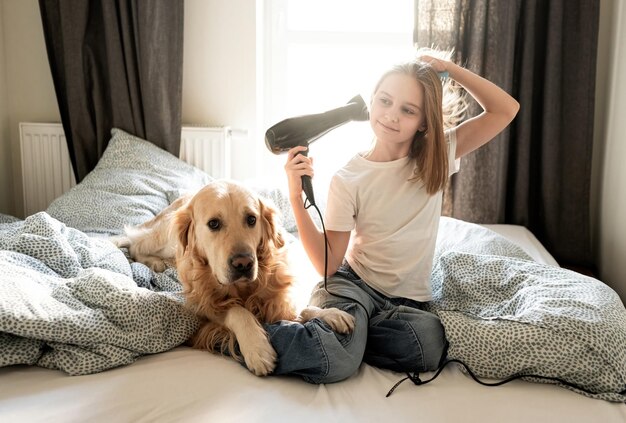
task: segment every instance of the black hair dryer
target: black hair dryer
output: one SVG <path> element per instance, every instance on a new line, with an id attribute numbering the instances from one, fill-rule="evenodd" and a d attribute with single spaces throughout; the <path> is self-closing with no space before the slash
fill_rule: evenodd
<path id="1" fill-rule="evenodd" d="M 283 153 L 296 146 L 307 146 L 330 131 L 350 121 L 366 121 L 370 118 L 367 106 L 361 96 L 357 95 L 350 100 L 346 105 L 321 113 L 300 116 L 286 119 L 274 125 L 266 131 L 265 140 L 266 145 L 271 152 L 275 154 Z M 315 204 L 314 194 L 310 177 L 305 175 L 302 179 L 302 187 L 311 206 Z M 300 153 L 307 156 L 307 151 Z"/>

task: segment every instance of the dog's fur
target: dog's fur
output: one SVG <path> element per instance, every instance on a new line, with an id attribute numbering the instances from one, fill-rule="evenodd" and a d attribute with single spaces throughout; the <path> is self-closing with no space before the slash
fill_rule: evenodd
<path id="1" fill-rule="evenodd" d="M 196 348 L 228 353 L 237 359 L 244 360 L 248 369 L 258 376 L 271 373 L 275 367 L 276 355 L 262 324 L 286 320 L 305 322 L 314 318 L 322 319 L 336 332 L 347 333 L 353 329 L 354 319 L 349 313 L 336 309 L 323 309 L 308 307 L 297 316 L 289 291 L 293 281 L 288 269 L 285 242 L 276 220 L 277 212 L 271 204 L 240 184 L 230 181 L 221 180 L 212 182 L 196 193 L 180 197 L 153 219 L 137 227 L 127 227 L 123 236 L 113 237 L 112 241 L 119 247 L 128 247 L 131 258 L 161 272 L 170 264 L 175 265 L 184 290 L 187 305 L 202 319 L 202 325 L 189 341 Z"/>

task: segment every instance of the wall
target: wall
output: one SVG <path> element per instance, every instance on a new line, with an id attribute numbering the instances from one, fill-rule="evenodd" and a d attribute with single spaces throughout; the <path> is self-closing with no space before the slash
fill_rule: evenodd
<path id="1" fill-rule="evenodd" d="M 206 124 L 218 126 L 228 125 L 236 129 L 248 131 L 248 136 L 235 139 L 233 149 L 242 153 L 237 155 L 231 166 L 234 177 L 238 179 L 252 178 L 256 171 L 257 147 L 265 145 L 257 141 L 256 116 L 257 89 L 256 80 L 256 2 L 249 0 L 185 0 L 184 66 L 183 83 L 183 123 Z"/>
<path id="2" fill-rule="evenodd" d="M 3 151 L 9 152 L 12 165 L 12 176 L 7 180 L 3 179 L 0 184 L 6 192 L 13 191 L 13 199 L 4 199 L 0 212 L 22 216 L 22 190 L 19 139 L 19 121 L 60 122 L 60 118 L 46 52 L 37 0 L 1 0 L 3 9 L 2 24 L 4 35 L 4 62 L 6 67 L 8 123 L 10 137 L 1 141 Z"/>
<path id="3" fill-rule="evenodd" d="M 183 98 L 183 122 L 188 123 L 231 126 L 249 131 L 247 139 L 237 140 L 234 147 L 233 175 L 240 180 L 252 177 L 258 167 L 257 159 L 263 150 L 257 119 L 258 88 L 256 72 L 260 59 L 257 55 L 257 11 L 263 0 L 185 0 L 185 35 Z M 626 7 L 623 2 L 615 0 L 601 0 L 601 14 L 596 95 L 596 114 L 592 184 L 592 220 L 594 247 L 600 278 L 613 287 L 626 302 L 626 218 L 626 190 L 619 188 L 626 185 L 626 145 L 623 140 L 626 129 L 626 43 L 616 41 L 626 39 Z M 60 121 L 47 59 L 37 0 L 0 0 L 0 212 L 21 216 L 22 210 L 18 125 L 20 121 Z"/>
<path id="4" fill-rule="evenodd" d="M 618 292 L 626 304 L 626 218 L 626 167 L 623 163 L 626 159 L 626 143 L 624 139 L 626 132 L 626 61 L 626 34 L 626 6 L 623 1 L 601 2 L 603 9 L 604 28 L 600 35 L 609 38 L 602 44 L 606 51 L 607 59 L 603 65 L 607 68 L 599 70 L 598 78 L 600 89 L 604 87 L 604 92 L 598 93 L 597 101 L 604 106 L 596 112 L 596 127 L 601 140 L 596 139 L 594 151 L 595 177 L 593 192 L 597 209 L 595 213 L 595 249 L 600 278 Z"/>
<path id="5" fill-rule="evenodd" d="M 13 197 L 13 186 L 10 182 L 13 177 L 13 170 L 11 157 L 10 138 L 11 140 L 8 107 L 7 80 L 4 45 L 5 34 L 5 26 L 2 24 L 3 20 L 3 3 L 0 3 L 0 212 L 4 210 L 7 211 L 12 209 Z"/>

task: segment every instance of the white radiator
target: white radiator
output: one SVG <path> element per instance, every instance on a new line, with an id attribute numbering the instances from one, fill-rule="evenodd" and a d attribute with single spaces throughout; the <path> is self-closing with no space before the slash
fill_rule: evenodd
<path id="1" fill-rule="evenodd" d="M 179 159 L 199 168 L 215 178 L 231 178 L 231 155 L 232 131 L 230 127 L 204 127 L 184 126 L 182 129 Z"/>
<path id="2" fill-rule="evenodd" d="M 58 123 L 28 123 L 19 123 L 23 189 L 24 215 L 28 216 L 39 211 L 45 210 L 51 202 L 76 184 L 62 125 Z M 181 136 L 180 158 L 185 161 L 201 169 L 216 178 L 231 178 L 231 142 L 232 132 L 229 127 L 217 127 L 183 126 Z"/>
<path id="3" fill-rule="evenodd" d="M 23 188 L 24 214 L 28 216 L 36 212 L 46 209 L 52 200 L 64 193 L 76 184 L 63 129 L 62 124 L 26 123 L 19 123 L 20 135 L 21 159 Z"/>

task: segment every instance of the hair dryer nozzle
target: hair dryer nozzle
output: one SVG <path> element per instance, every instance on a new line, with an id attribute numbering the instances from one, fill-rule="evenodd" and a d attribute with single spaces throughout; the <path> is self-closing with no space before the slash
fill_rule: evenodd
<path id="1" fill-rule="evenodd" d="M 322 113 L 305 115 L 286 119 L 274 125 L 266 131 L 265 142 L 268 149 L 275 154 L 285 152 L 298 145 L 307 146 L 328 132 L 350 121 L 365 121 L 369 119 L 369 115 L 367 106 L 361 96 L 358 95 L 354 97 L 345 105 Z"/>

